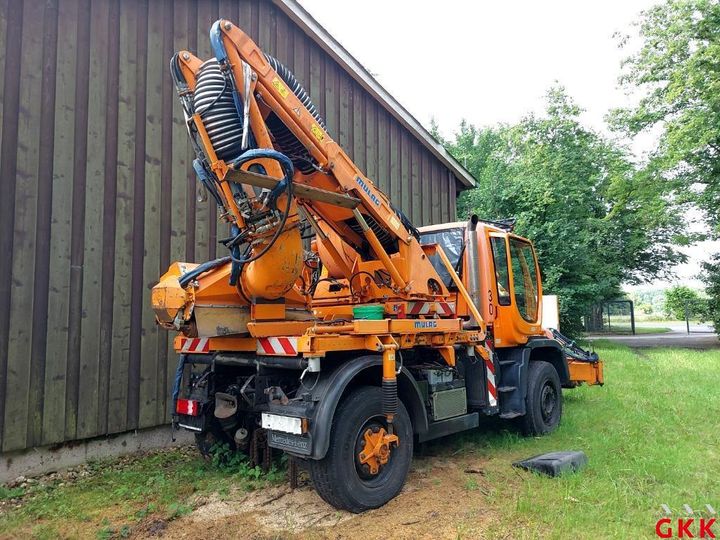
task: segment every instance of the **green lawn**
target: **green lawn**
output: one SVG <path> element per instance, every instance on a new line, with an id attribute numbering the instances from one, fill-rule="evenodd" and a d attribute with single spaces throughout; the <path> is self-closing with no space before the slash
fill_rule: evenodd
<path id="1" fill-rule="evenodd" d="M 671 332 L 671 328 L 663 326 L 648 326 L 636 325 L 635 331 L 637 335 L 644 334 L 659 334 Z M 613 334 L 631 334 L 631 327 L 630 323 L 620 323 L 612 325 L 608 333 Z"/>
<path id="2" fill-rule="evenodd" d="M 654 525 L 661 512 L 660 504 L 665 503 L 677 512 L 683 503 L 700 510 L 708 503 L 717 509 L 720 495 L 720 350 L 702 352 L 674 349 L 647 349 L 640 353 L 604 342 L 595 347 L 606 363 L 606 383 L 604 387 L 585 387 L 565 392 L 565 415 L 560 429 L 549 437 L 525 440 L 512 433 L 497 430 L 489 436 L 477 435 L 462 441 L 469 452 L 475 452 L 488 460 L 486 478 L 492 489 L 490 499 L 500 516 L 488 537 L 502 537 L 514 529 L 512 537 L 589 538 L 655 538 Z M 584 450 L 589 457 L 589 466 L 580 473 L 556 479 L 514 470 L 508 466 L 510 461 L 554 450 Z"/>
<path id="3" fill-rule="evenodd" d="M 494 424 L 488 429 L 432 442 L 432 459 L 481 462 L 483 475 L 467 473 L 466 490 L 482 489 L 488 507 L 471 511 L 487 510 L 492 516 L 486 538 L 652 538 L 662 502 L 677 510 L 684 503 L 698 509 L 709 503 L 720 508 L 720 388 L 719 381 L 720 350 L 703 352 L 666 349 L 645 349 L 640 353 L 601 341 L 595 348 L 606 363 L 606 385 L 565 391 L 565 414 L 560 430 L 548 437 L 526 440 L 503 425 Z M 92 464 L 92 475 L 63 486 L 32 487 L 27 500 L 18 508 L 8 502 L 22 490 L 0 487 L 0 538 L 27 536 L 52 538 L 58 536 L 120 537 L 138 533 L 137 528 L 149 515 L 169 520 L 190 512 L 196 496 L 215 491 L 221 495 L 239 485 L 249 490 L 284 481 L 280 471 L 263 477 L 259 471 L 237 463 L 225 470 L 205 464 L 185 449 L 134 459 L 130 463 L 104 462 Z M 552 479 L 512 468 L 511 461 L 554 450 L 584 450 L 589 457 L 589 466 L 578 474 Z M 472 524 L 457 522 L 458 537 L 465 537 Z"/>
<path id="4" fill-rule="evenodd" d="M 167 522 L 190 513 L 199 495 L 216 492 L 221 495 L 231 489 L 239 487 L 249 491 L 285 481 L 285 473 L 274 470 L 264 475 L 259 468 L 250 468 L 244 463 L 230 463 L 223 467 L 204 462 L 193 447 L 160 452 L 136 458 L 90 463 L 88 476 L 64 485 L 57 481 L 50 485 L 29 486 L 24 503 L 18 508 L 8 502 L 24 490 L 0 487 L 0 502 L 8 505 L 0 510 L 0 538 L 21 537 L 47 538 L 70 537 L 122 538 L 136 532 L 136 527 L 150 516 Z"/>
<path id="5" fill-rule="evenodd" d="M 636 326 L 636 334 L 653 334 L 666 333 L 671 331 L 671 329 L 666 327 L 654 327 Z"/>

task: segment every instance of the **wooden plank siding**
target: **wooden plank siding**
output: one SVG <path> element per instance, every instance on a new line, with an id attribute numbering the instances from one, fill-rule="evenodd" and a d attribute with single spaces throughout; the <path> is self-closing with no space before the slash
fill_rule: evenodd
<path id="1" fill-rule="evenodd" d="M 373 95 L 270 0 L 0 0 L 0 254 L 0 438 L 0 451 L 4 452 L 160 425 L 169 421 L 168 399 L 176 361 L 169 334 L 156 328 L 149 303 L 151 288 L 173 260 L 204 261 L 223 253 L 216 241 L 226 233 L 212 200 L 199 202 L 190 146 L 168 68 L 171 53 L 185 48 L 204 58 L 210 56 L 209 27 L 219 17 L 231 19 L 245 29 L 265 50 L 287 65 L 311 94 L 332 135 L 361 168 L 418 225 L 454 220 L 458 178 Z"/>

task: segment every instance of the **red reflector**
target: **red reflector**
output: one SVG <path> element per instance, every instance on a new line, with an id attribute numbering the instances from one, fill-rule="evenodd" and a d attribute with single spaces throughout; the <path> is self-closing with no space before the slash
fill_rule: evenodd
<path id="1" fill-rule="evenodd" d="M 194 400 L 182 399 L 177 399 L 176 412 L 180 414 L 192 416 L 198 416 L 200 413 L 200 402 Z"/>

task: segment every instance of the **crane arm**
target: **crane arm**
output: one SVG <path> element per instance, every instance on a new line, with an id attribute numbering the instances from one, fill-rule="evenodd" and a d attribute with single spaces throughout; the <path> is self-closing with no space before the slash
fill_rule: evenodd
<path id="1" fill-rule="evenodd" d="M 236 25 L 221 19 L 212 26 L 210 38 L 215 58 L 204 62 L 183 50 L 172 59 L 173 73 L 198 158 L 195 166 L 201 180 L 225 210 L 224 218 L 231 223 L 234 236 L 229 243 L 234 262 L 240 266 L 240 286 L 249 298 L 280 298 L 290 290 L 302 271 L 303 249 L 298 235 L 301 217 L 315 229 L 319 255 L 332 278 L 344 279 L 350 292 L 364 274 L 372 277 L 349 302 L 447 298 L 449 293 L 419 243 L 419 235 L 406 217 L 394 208 L 386 195 L 369 179 L 331 137 L 310 98 L 288 69 L 264 52 Z"/>

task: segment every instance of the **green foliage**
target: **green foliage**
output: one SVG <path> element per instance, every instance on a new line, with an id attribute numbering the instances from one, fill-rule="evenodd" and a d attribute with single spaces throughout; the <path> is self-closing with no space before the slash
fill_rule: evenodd
<path id="1" fill-rule="evenodd" d="M 704 212 L 710 226 L 710 237 L 720 238 L 720 3 L 716 0 L 672 0 L 657 5 L 644 12 L 639 23 L 639 31 L 642 42 L 640 49 L 626 60 L 621 82 L 627 89 L 639 94 L 640 100 L 637 107 L 615 111 L 611 118 L 615 126 L 631 136 L 653 129 L 661 131 L 660 143 L 650 157 L 645 173 L 657 182 L 672 186 L 676 200 L 693 203 Z M 704 265 L 705 279 L 708 286 L 710 316 L 718 329 L 720 320 L 720 276 L 720 253 L 712 262 Z"/>
<path id="2" fill-rule="evenodd" d="M 637 318 L 640 314 L 648 316 L 643 318 L 649 319 L 652 318 L 658 319 L 665 318 L 665 298 L 664 289 L 656 288 L 646 288 L 648 289 L 634 290 L 624 294 L 635 303 L 635 314 Z"/>
<path id="3" fill-rule="evenodd" d="M 23 497 L 20 507 L 8 506 L 0 514 L 0 538 L 13 537 L 28 537 L 27 530 L 32 526 L 34 535 L 40 537 L 85 537 L 95 535 L 99 538 L 115 538 L 135 535 L 139 522 L 155 519 L 169 520 L 178 518 L 192 511 L 196 503 L 196 497 L 219 491 L 239 490 L 249 491 L 286 481 L 281 459 L 267 474 L 237 456 L 223 465 L 204 462 L 194 449 L 174 449 L 138 457 L 134 459 L 102 460 L 87 464 L 89 475 L 61 485 L 39 483 L 27 488 L 24 493 L 12 493 Z"/>
<path id="4" fill-rule="evenodd" d="M 650 534 L 663 502 L 677 512 L 685 504 L 700 506 L 715 499 L 720 491 L 720 475 L 714 474 L 720 433 L 709 425 L 708 411 L 720 410 L 720 388 L 712 375 L 720 362 L 720 350 L 700 351 L 667 348 L 635 350 L 600 342 L 596 350 L 605 363 L 605 387 L 582 387 L 564 392 L 564 418 L 558 430 L 547 437 L 523 438 L 505 422 L 487 423 L 482 428 L 430 442 L 426 457 L 417 457 L 427 472 L 415 471 L 415 482 L 442 490 L 448 466 L 481 468 L 481 472 L 464 477 L 463 485 L 468 494 L 483 493 L 482 515 L 478 517 L 477 500 L 458 500 L 457 527 L 471 529 L 479 523 L 486 537 L 507 537 L 508 524 L 522 524 L 522 538 L 644 538 Z M 0 538 L 74 538 L 149 537 L 148 531 L 139 520 L 148 522 L 183 513 L 196 496 L 202 498 L 226 488 L 235 491 L 238 478 L 220 471 L 186 451 L 172 450 L 160 456 L 144 456 L 128 464 L 109 459 L 98 464 L 97 474 L 42 492 L 34 492 L 21 508 L 5 507 L 0 515 Z M 591 457 L 587 467 L 578 473 L 552 478 L 520 471 L 508 465 L 514 461 L 558 449 L 581 449 Z M 246 529 L 227 529 L 240 537 L 303 537 L 303 531 L 258 531 L 250 526 L 251 516 Z M 144 489 L 143 497 L 127 501 L 113 492 L 119 481 L 128 484 L 130 493 Z M 145 483 L 149 475 L 166 474 L 168 483 Z M 220 526 L 229 523 L 227 517 L 208 523 L 208 535 Z M 416 530 L 432 536 L 434 521 L 427 520 Z M 326 528 L 311 527 L 304 536 L 322 536 Z M 71 511 L 58 515 L 55 510 L 60 501 Z M 231 522 L 246 525 L 245 519 Z"/>
<path id="5" fill-rule="evenodd" d="M 278 463 L 273 463 L 267 473 L 263 473 L 261 467 L 257 466 L 251 466 L 248 456 L 240 452 L 233 451 L 227 443 L 216 443 L 211 449 L 212 458 L 211 463 L 212 467 L 224 473 L 247 482 L 247 486 L 251 488 L 263 481 L 274 483 L 284 479 L 285 472 L 286 456 L 283 454 Z"/>
<path id="6" fill-rule="evenodd" d="M 667 315 L 683 321 L 686 317 L 686 309 L 688 316 L 692 319 L 696 319 L 704 321 L 707 314 L 708 305 L 707 300 L 703 297 L 695 290 L 689 287 L 677 285 L 670 288 L 665 291 L 665 310 Z"/>
<path id="7" fill-rule="evenodd" d="M 550 89 L 547 98 L 547 111 L 543 117 L 529 116 L 516 125 L 482 130 L 464 123 L 448 148 L 478 180 L 478 188 L 462 194 L 458 206 L 459 215 L 465 217 L 473 213 L 487 219 L 517 217 L 516 232 L 531 239 L 535 245 L 543 272 L 544 293 L 560 295 L 561 326 L 564 332 L 575 333 L 580 330 L 580 320 L 593 304 L 621 296 L 621 282 L 639 282 L 667 275 L 668 261 L 684 259 L 673 249 L 682 225 L 681 219 L 671 212 L 661 188 L 646 175 L 636 173 L 624 149 L 582 125 L 579 118 L 582 111 L 566 94 L 562 87 Z"/>
<path id="8" fill-rule="evenodd" d="M 10 488 L 4 485 L 0 485 L 0 501 L 11 499 L 23 496 L 25 493 L 25 489 L 21 487 Z"/>
<path id="9" fill-rule="evenodd" d="M 716 254 L 711 261 L 704 263 L 703 267 L 705 272 L 704 277 L 705 286 L 705 291 L 708 296 L 707 303 L 707 319 L 712 321 L 717 332 L 720 332 L 720 254 Z"/>
<path id="10" fill-rule="evenodd" d="M 605 363 L 606 384 L 603 388 L 585 387 L 564 392 L 565 402 L 563 421 L 558 431 L 547 437 L 517 440 L 512 433 L 492 434 L 480 432 L 473 436 L 478 446 L 468 445 L 466 459 L 470 460 L 474 453 L 482 458 L 487 483 L 494 489 L 487 503 L 500 511 L 501 517 L 483 532 L 489 537 L 500 537 L 507 532 L 507 523 L 522 523 L 522 538 L 646 538 L 654 536 L 653 526 L 661 512 L 660 503 L 667 504 L 677 513 L 690 499 L 702 508 L 702 500 L 715 498 L 720 488 L 720 475 L 708 473 L 708 463 L 717 463 L 717 448 L 720 438 L 717 430 L 707 430 L 707 411 L 720 408 L 720 388 L 709 374 L 716 372 L 720 356 L 720 350 L 700 351 L 667 348 L 634 350 L 599 343 L 597 351 Z M 510 461 L 559 449 L 582 449 L 589 457 L 589 466 L 578 473 L 555 478 L 529 473 L 519 474 L 506 465 Z M 706 434 L 707 438 L 691 436 L 697 432 Z"/>
<path id="11" fill-rule="evenodd" d="M 167 515 L 167 519 L 170 520 L 176 519 L 192 512 L 193 509 L 191 505 L 185 504 L 179 502 L 175 502 L 168 505 Z"/>
<path id="12" fill-rule="evenodd" d="M 219 442 L 214 444 L 210 450 L 212 466 L 220 470 L 227 472 L 237 472 L 242 468 L 248 466 L 248 458 L 243 454 L 233 451 L 228 443 Z M 259 473 L 255 477 L 259 477 Z"/>
<path id="13" fill-rule="evenodd" d="M 656 5 L 643 13 L 639 26 L 642 48 L 625 61 L 621 81 L 629 91 L 640 92 L 641 98 L 638 107 L 615 111 L 612 116 L 614 124 L 631 135 L 656 127 L 661 129 L 660 144 L 651 157 L 647 173 L 660 182 L 671 182 L 687 199 L 696 203 L 707 212 L 716 233 L 720 232 L 720 123 L 720 4 L 715 0 L 673 0 Z"/>
<path id="14" fill-rule="evenodd" d="M 464 486 L 467 491 L 475 491 L 479 489 L 479 484 L 477 480 L 475 478 L 468 476 L 465 481 L 465 486 Z"/>

